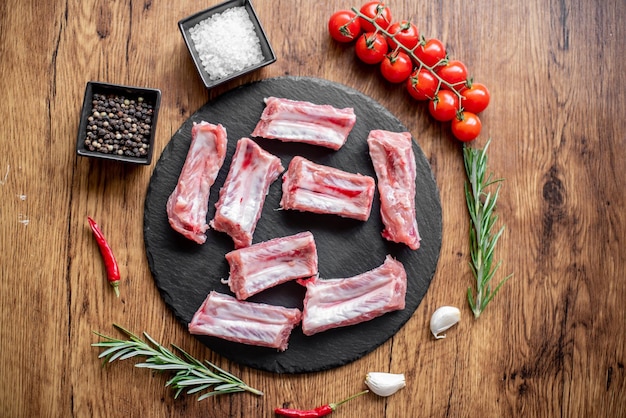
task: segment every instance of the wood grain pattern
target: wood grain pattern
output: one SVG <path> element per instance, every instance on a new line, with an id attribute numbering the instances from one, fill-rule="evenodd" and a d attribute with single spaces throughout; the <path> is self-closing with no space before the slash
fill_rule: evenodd
<path id="1" fill-rule="evenodd" d="M 626 252 L 624 248 L 626 233 L 626 132 L 622 118 L 626 111 L 626 74 L 621 63 L 626 53 L 626 10 L 622 1 L 540 0 L 502 2 L 493 0 L 416 2 L 390 0 L 395 17 L 413 19 L 425 36 L 443 39 L 452 57 L 465 61 L 476 80 L 488 84 L 493 102 L 482 116 L 484 131 L 478 145 L 493 137 L 488 160 L 494 173 L 505 178 L 497 213 L 506 228 L 496 257 L 503 260 L 502 274 L 515 274 L 479 320 L 473 320 L 464 295 L 471 282 L 468 266 L 467 217 L 463 193 L 464 175 L 460 148 L 445 125 L 436 123 L 399 87 L 385 83 L 374 68 L 357 63 L 352 46 L 336 45 L 326 34 L 326 21 L 334 10 L 360 5 L 343 1 L 306 2 L 254 0 L 255 7 L 279 59 L 273 65 L 206 92 L 190 60 L 177 27 L 177 21 L 218 1 L 76 0 L 42 2 L 9 0 L 0 2 L 0 218 L 0 314 L 0 417 L 85 417 L 150 416 L 271 417 L 275 406 L 311 407 L 345 397 L 362 389 L 365 373 L 375 370 L 406 373 L 407 387 L 388 399 L 368 395 L 338 409 L 336 417 L 417 417 L 511 416 L 626 417 Z M 90 80 L 160 88 L 163 92 L 155 152 L 156 158 L 180 125 L 207 100 L 248 81 L 287 74 L 320 77 L 351 86 L 383 104 L 409 128 L 431 163 L 443 204 L 443 243 L 437 272 L 425 299 L 399 334 L 365 357 L 338 369 L 306 375 L 278 375 L 252 370 L 224 360 L 196 342 L 167 310 L 152 280 L 143 249 L 143 202 L 152 167 L 130 167 L 76 157 L 74 147 L 85 84 Z M 266 393 L 262 398 L 243 393 L 199 402 L 192 396 L 175 399 L 164 378 L 121 362 L 102 369 L 94 347 L 94 330 L 113 335 L 112 322 L 176 345 L 227 369 Z M 87 226 L 86 215 L 96 218 L 114 247 L 123 278 L 119 301 L 105 282 L 98 250 Z M 434 341 L 428 329 L 430 314 L 444 303 L 459 306 L 464 317 L 445 340 Z"/>

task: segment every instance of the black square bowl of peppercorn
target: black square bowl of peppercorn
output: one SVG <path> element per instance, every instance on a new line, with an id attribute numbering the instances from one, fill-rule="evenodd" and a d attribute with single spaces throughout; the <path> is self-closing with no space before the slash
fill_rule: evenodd
<path id="1" fill-rule="evenodd" d="M 119 161 L 127 163 L 150 165 L 152 158 L 157 119 L 161 98 L 161 91 L 157 89 L 137 87 L 97 82 L 88 82 L 86 87 L 80 121 L 76 148 L 77 154 L 81 156 Z"/>

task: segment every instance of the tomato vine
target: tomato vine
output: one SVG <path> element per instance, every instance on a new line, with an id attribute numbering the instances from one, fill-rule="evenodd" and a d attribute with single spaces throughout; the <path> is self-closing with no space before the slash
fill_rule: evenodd
<path id="1" fill-rule="evenodd" d="M 329 20 L 330 35 L 339 42 L 346 43 L 356 40 L 355 53 L 362 62 L 371 65 L 379 65 L 383 78 L 392 83 L 404 83 L 409 94 L 417 101 L 428 101 L 428 111 L 435 120 L 453 123 L 453 134 L 459 141 L 468 142 L 477 138 L 482 126 L 478 114 L 487 108 L 491 96 L 485 84 L 474 82 L 463 62 L 450 58 L 443 43 L 439 39 L 433 38 L 428 39 L 420 35 L 416 25 L 406 20 L 394 21 L 389 7 L 383 1 L 369 1 L 359 8 L 337 11 Z"/>

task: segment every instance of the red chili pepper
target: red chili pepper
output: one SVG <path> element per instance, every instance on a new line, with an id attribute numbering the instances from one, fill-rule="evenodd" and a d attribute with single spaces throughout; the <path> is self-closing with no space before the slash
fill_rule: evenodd
<path id="1" fill-rule="evenodd" d="M 118 265 L 114 255 L 109 245 L 99 227 L 91 217 L 88 217 L 88 221 L 101 253 L 106 269 L 108 281 L 113 288 L 117 297 L 119 297 L 119 287 L 120 275 Z"/>
<path id="2" fill-rule="evenodd" d="M 349 397 L 339 402 L 326 404 L 313 409 L 307 410 L 303 410 L 288 408 L 275 408 L 275 414 L 285 417 L 292 418 L 314 418 L 321 417 L 329 415 L 335 411 L 340 405 L 366 393 L 370 391 L 366 390 Z"/>

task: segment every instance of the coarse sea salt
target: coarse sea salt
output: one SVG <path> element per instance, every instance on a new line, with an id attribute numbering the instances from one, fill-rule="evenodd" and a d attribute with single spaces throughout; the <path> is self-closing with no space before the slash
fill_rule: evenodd
<path id="1" fill-rule="evenodd" d="M 226 77 L 263 61 L 264 57 L 261 49 L 260 42 L 248 13 L 244 7 L 233 7 L 210 17 L 200 22 L 188 30 L 200 59 L 211 80 L 216 80 Z"/>

